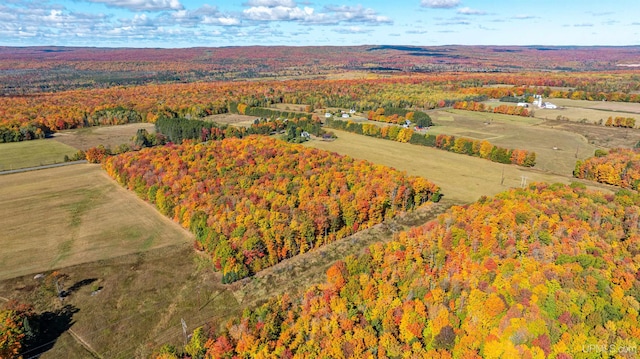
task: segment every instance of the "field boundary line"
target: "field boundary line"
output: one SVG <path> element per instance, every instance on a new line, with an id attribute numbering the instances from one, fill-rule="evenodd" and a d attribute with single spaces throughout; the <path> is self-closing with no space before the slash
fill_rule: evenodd
<path id="1" fill-rule="evenodd" d="M 90 353 L 96 358 L 102 359 L 103 357 L 93 349 L 89 343 L 88 343 L 70 328 L 71 329 L 68 329 L 69 334 L 82 346 Z"/>
<path id="2" fill-rule="evenodd" d="M 32 171 L 53 168 L 60 167 L 64 166 L 80 164 L 84 164 L 89 163 L 85 160 L 80 160 L 78 161 L 74 161 L 58 163 L 54 164 L 44 165 L 33 167 L 29 167 L 12 170 L 8 170 L 0 171 L 0 175 L 5 175 L 19 173 Z"/>

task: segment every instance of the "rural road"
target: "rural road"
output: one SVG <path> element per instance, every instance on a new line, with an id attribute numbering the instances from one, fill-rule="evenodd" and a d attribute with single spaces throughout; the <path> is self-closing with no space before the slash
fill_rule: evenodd
<path id="1" fill-rule="evenodd" d="M 0 175 L 4 175 L 18 173 L 31 171 L 45 169 L 65 166 L 79 164 L 83 164 L 88 162 L 85 160 L 78 160 L 80 161 L 75 161 L 59 163 L 54 164 L 23 168 L 12 170 L 10 170 L 0 171 Z"/>

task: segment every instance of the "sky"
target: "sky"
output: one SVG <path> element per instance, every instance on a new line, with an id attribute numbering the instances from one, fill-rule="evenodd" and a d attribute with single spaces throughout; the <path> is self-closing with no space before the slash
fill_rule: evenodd
<path id="1" fill-rule="evenodd" d="M 309 46 L 314 45 L 407 45 L 426 46 L 458 44 L 463 45 L 640 45 L 640 0 L 542 0 L 536 1 L 508 0 L 383 0 L 361 1 L 337 0 L 77 0 L 0 0 L 0 46 L 70 46 L 176 48 L 263 45 Z"/>

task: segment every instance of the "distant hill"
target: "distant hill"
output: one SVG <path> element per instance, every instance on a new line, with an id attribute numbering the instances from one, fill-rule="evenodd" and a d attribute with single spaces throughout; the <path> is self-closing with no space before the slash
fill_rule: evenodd
<path id="1" fill-rule="evenodd" d="M 308 46 L 304 47 L 270 46 L 164 49 L 156 48 L 29 47 L 0 47 L 0 82 L 4 84 L 1 93 L 18 94 L 79 88 L 150 83 L 188 82 L 264 78 L 285 78 L 312 77 L 350 71 L 384 72 L 436 72 L 451 71 L 474 72 L 507 72 L 528 70 L 581 71 L 625 70 L 621 65 L 635 64 L 640 54 L 640 47 L 587 47 L 517 46 L 448 46 L 426 47 L 393 45 L 363 46 Z"/>

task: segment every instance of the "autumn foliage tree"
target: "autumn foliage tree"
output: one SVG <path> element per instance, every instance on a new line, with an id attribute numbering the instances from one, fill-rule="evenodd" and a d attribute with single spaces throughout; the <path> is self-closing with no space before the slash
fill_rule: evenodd
<path id="1" fill-rule="evenodd" d="M 616 148 L 603 153 L 601 150 L 596 150 L 595 156 L 582 161 L 577 161 L 574 171 L 574 177 L 582 179 L 592 180 L 602 183 L 638 190 L 640 183 L 640 149 L 630 149 Z"/>
<path id="2" fill-rule="evenodd" d="M 276 298 L 228 322 L 224 329 L 211 336 L 205 345 L 205 357 L 334 357 L 555 358 L 583 357 L 587 347 L 607 348 L 595 356 L 614 353 L 623 357 L 634 357 L 640 344 L 639 297 L 640 239 L 638 222 L 639 194 L 628 191 L 611 194 L 589 191 L 577 186 L 534 184 L 525 189 L 514 190 L 461 207 L 454 207 L 434 221 L 401 233 L 391 242 L 374 244 L 364 253 L 338 262 L 327 271 L 327 281 L 310 287 L 297 298 L 286 295 Z"/>
<path id="3" fill-rule="evenodd" d="M 435 135 L 419 133 L 409 128 L 405 128 L 394 125 L 380 127 L 374 124 L 366 123 L 357 123 L 350 121 L 327 119 L 324 126 L 354 133 L 406 143 L 438 148 L 444 150 L 461 154 L 478 157 L 496 162 L 508 164 L 514 164 L 526 167 L 531 167 L 535 166 L 536 160 L 536 156 L 535 152 L 519 149 L 510 149 L 496 146 L 485 140 L 478 140 L 450 135 L 443 134 Z"/>
<path id="4" fill-rule="evenodd" d="M 243 139 L 232 138 L 204 143 L 185 142 L 181 145 L 167 145 L 124 154 L 108 158 L 103 166 L 107 172 L 122 184 L 157 206 L 160 211 L 191 230 L 197 237 L 196 247 L 210 253 L 216 268 L 223 272 L 223 282 L 232 282 L 257 272 L 282 260 L 313 249 L 379 223 L 385 219 L 439 197 L 439 188 L 423 178 L 407 176 L 403 173 L 386 167 L 315 149 L 311 149 L 260 136 L 250 136 Z"/>
<path id="5" fill-rule="evenodd" d="M 4 305 L 0 310 L 0 358 L 16 358 L 20 357 L 21 350 L 23 349 L 26 341 L 33 335 L 29 323 L 29 319 L 35 316 L 34 310 L 31 306 L 12 301 Z"/>

